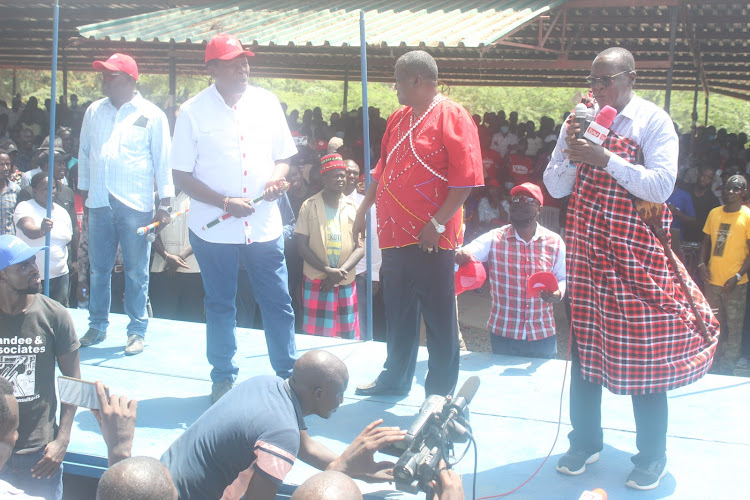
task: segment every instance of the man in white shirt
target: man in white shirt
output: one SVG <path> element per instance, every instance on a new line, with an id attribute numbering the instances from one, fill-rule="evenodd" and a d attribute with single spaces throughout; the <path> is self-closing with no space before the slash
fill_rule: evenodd
<path id="1" fill-rule="evenodd" d="M 719 326 L 709 306 L 681 264 L 677 266 L 691 292 L 689 296 L 682 291 L 661 242 L 635 209 L 636 200 L 654 203 L 662 212 L 661 227 L 668 232 L 672 217 L 664 203 L 672 193 L 677 174 L 678 140 L 670 116 L 656 105 L 635 95 L 633 89 L 636 79 L 635 62 L 631 53 L 622 47 L 607 48 L 594 59 L 588 79 L 591 96 L 583 99 L 597 112 L 608 105 L 618 111 L 602 146 L 576 137 L 581 127 L 571 119 L 564 125 L 544 175 L 545 184 L 553 198 L 571 195 L 566 232 L 569 244 L 567 272 L 571 301 L 571 358 L 570 417 L 573 430 L 569 435 L 570 449 L 558 460 L 557 471 L 576 476 L 597 460 L 604 446 L 601 419 L 602 386 L 613 393 L 632 396 L 638 454 L 630 458 L 635 466 L 625 485 L 638 490 L 655 489 L 666 472 L 668 408 L 667 391 L 696 381 L 708 371 L 716 346 Z M 701 332 L 696 314 L 700 315 L 707 331 Z"/>
<path id="2" fill-rule="evenodd" d="M 515 133 L 511 132 L 508 122 L 503 120 L 500 123 L 499 131 L 492 136 L 490 148 L 498 152 L 504 159 L 508 151 L 509 147 L 518 143 L 518 137 Z"/>
<path id="3" fill-rule="evenodd" d="M 243 49 L 240 41 L 232 35 L 222 34 L 214 37 L 207 45 L 205 58 L 207 70 L 215 83 L 182 105 L 176 122 L 170 163 L 177 186 L 192 198 L 188 220 L 190 242 L 200 267 L 204 285 L 207 329 L 207 357 L 212 366 L 212 402 L 216 401 L 232 387 L 239 370 L 233 359 L 237 346 L 235 333 L 237 280 L 239 263 L 241 257 L 262 314 L 271 365 L 278 376 L 289 378 L 297 355 L 294 337 L 294 317 L 287 285 L 287 270 L 283 252 L 282 222 L 278 203 L 270 203 L 281 195 L 278 182 L 286 176 L 289 169 L 288 161 L 297 151 L 278 99 L 271 93 L 247 84 L 249 70 L 248 57 L 254 54 Z M 264 200 L 254 204 L 251 200 L 262 195 Z"/>
<path id="4" fill-rule="evenodd" d="M 168 222 L 174 188 L 168 165 L 168 157 L 170 146 L 169 124 L 163 111 L 142 97 L 135 89 L 138 73 L 137 65 L 130 56 L 117 53 L 105 61 L 94 61 L 93 68 L 102 73 L 102 91 L 107 97 L 93 103 L 85 113 L 80 137 L 78 186 L 89 213 L 89 230 L 95 237 L 89 239 L 90 279 L 89 330 L 81 340 L 81 346 L 89 346 L 106 338 L 111 297 L 111 276 L 119 243 L 122 252 L 125 274 L 125 311 L 130 319 L 125 355 L 142 353 L 148 322 L 146 305 L 148 296 L 150 244 L 146 237 L 137 234 L 136 229 L 157 220 Z M 157 185 L 160 204 L 154 217 L 154 179 Z"/>

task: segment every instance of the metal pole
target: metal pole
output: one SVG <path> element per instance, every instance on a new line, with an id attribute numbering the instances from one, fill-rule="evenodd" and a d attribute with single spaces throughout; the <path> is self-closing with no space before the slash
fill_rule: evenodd
<path id="1" fill-rule="evenodd" d="M 63 87 L 63 101 L 66 107 L 66 112 L 68 107 L 68 80 L 67 57 L 65 47 L 61 49 L 62 51 L 62 65 Z"/>
<path id="2" fill-rule="evenodd" d="M 349 76 L 349 70 L 348 66 L 345 70 L 344 90 L 343 97 L 343 111 L 345 114 L 348 110 L 348 98 Z"/>
<path id="3" fill-rule="evenodd" d="M 17 92 L 17 76 L 16 69 L 12 69 L 12 97 L 16 97 L 15 96 Z"/>
<path id="4" fill-rule="evenodd" d="M 50 114 L 49 137 L 48 174 L 47 211 L 47 218 L 51 218 L 53 202 L 54 172 L 54 162 L 55 152 L 54 148 L 55 132 L 56 110 L 56 95 L 58 48 L 59 12 L 59 0 L 55 0 L 53 15 L 53 32 L 52 55 L 51 82 L 51 103 Z M 50 280 L 49 274 L 50 266 L 50 249 L 45 250 L 44 278 L 44 294 L 49 296 Z M 51 240 L 51 234 L 48 232 L 45 236 L 45 245 L 49 248 Z"/>
<path id="5" fill-rule="evenodd" d="M 709 95 L 710 94 L 706 93 L 705 100 L 705 113 L 704 126 L 708 127 L 709 107 Z"/>
<path id="6" fill-rule="evenodd" d="M 360 41 L 362 96 L 363 118 L 364 162 L 365 184 L 368 189 L 371 181 L 370 164 L 370 150 L 368 100 L 367 85 L 367 68 L 366 41 L 364 11 L 360 11 Z M 365 335 L 359 336 L 364 340 L 372 340 L 373 336 L 372 299 L 372 240 L 371 236 L 372 232 L 370 211 L 368 210 L 366 217 L 366 249 L 367 309 Z"/>
<path id="7" fill-rule="evenodd" d="M 697 105 L 699 89 L 699 80 L 697 79 L 694 93 L 694 97 L 693 108 L 691 116 L 691 135 L 689 155 L 692 159 L 694 146 L 697 123 L 698 118 Z"/>
<path id="8" fill-rule="evenodd" d="M 170 48 L 169 67 L 169 94 L 168 115 L 168 119 L 170 126 L 170 128 L 173 132 L 176 118 L 176 60 L 174 48 Z"/>
<path id="9" fill-rule="evenodd" d="M 670 110 L 674 62 L 674 56 L 676 39 L 677 23 L 677 12 L 676 7 L 672 6 L 670 10 L 671 17 L 670 22 L 670 34 L 669 57 L 670 64 L 668 69 L 667 76 L 665 99 L 664 109 L 668 114 Z"/>

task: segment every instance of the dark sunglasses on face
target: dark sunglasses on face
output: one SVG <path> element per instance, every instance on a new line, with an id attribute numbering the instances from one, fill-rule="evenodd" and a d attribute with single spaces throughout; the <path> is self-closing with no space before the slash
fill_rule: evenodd
<path id="1" fill-rule="evenodd" d="M 538 203 L 536 199 L 532 197 L 520 195 L 516 195 L 511 198 L 511 202 L 518 203 L 523 203 L 532 204 Z"/>
<path id="2" fill-rule="evenodd" d="M 619 73 L 612 75 L 599 77 L 587 76 L 586 79 L 587 84 L 592 88 L 602 85 L 605 87 L 609 87 L 613 82 L 616 77 L 626 73 L 630 73 L 630 70 L 626 70 Z"/>
<path id="3" fill-rule="evenodd" d="M 733 185 L 729 186 L 724 187 L 728 193 L 740 193 L 744 191 L 745 189 L 743 186 Z"/>

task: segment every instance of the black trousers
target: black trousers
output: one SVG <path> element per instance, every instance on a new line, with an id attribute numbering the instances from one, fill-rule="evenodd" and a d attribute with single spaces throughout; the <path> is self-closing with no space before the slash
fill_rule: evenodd
<path id="1" fill-rule="evenodd" d="M 571 335 L 571 374 L 570 397 L 570 416 L 573 429 L 568 436 L 572 448 L 582 449 L 592 454 L 603 450 L 603 433 L 601 425 L 601 413 L 602 385 L 585 381 L 582 376 L 578 347 L 573 335 Z M 666 453 L 666 438 L 668 419 L 668 409 L 666 392 L 631 396 L 636 428 L 636 445 L 639 452 L 632 460 L 636 464 L 643 463 L 663 457 Z"/>
<path id="2" fill-rule="evenodd" d="M 165 272 L 151 273 L 149 295 L 154 317 L 174 320 L 205 323 L 204 300 L 204 290 L 200 273 L 176 273 L 171 277 Z"/>
<path id="3" fill-rule="evenodd" d="M 411 387 L 415 371 L 420 332 L 420 315 L 424 316 L 429 357 L 425 389 L 427 395 L 436 394 L 445 396 L 453 392 L 458 378 L 459 355 L 458 329 L 454 279 L 454 251 L 449 250 L 427 253 L 419 249 L 417 244 L 405 247 L 386 249 L 382 252 L 383 289 L 387 327 L 387 358 L 383 371 L 379 377 L 380 382 L 395 389 L 407 390 Z"/>

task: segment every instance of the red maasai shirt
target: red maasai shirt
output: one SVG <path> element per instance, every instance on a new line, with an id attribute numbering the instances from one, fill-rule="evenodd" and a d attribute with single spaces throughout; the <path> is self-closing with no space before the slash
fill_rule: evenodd
<path id="1" fill-rule="evenodd" d="M 412 124 L 420 119 L 413 117 L 412 107 L 408 106 L 399 109 L 389 117 L 382 143 L 381 158 L 372 174 L 372 178 L 378 183 L 376 197 L 379 241 L 381 249 L 418 244 L 420 232 L 446 200 L 450 188 L 476 187 L 484 185 L 482 159 L 477 128 L 468 112 L 455 102 L 445 99 L 433 107 L 409 135 Z M 439 245 L 441 249 L 454 249 L 463 242 L 462 214 L 460 209 L 445 225 L 446 231 L 440 236 Z"/>

